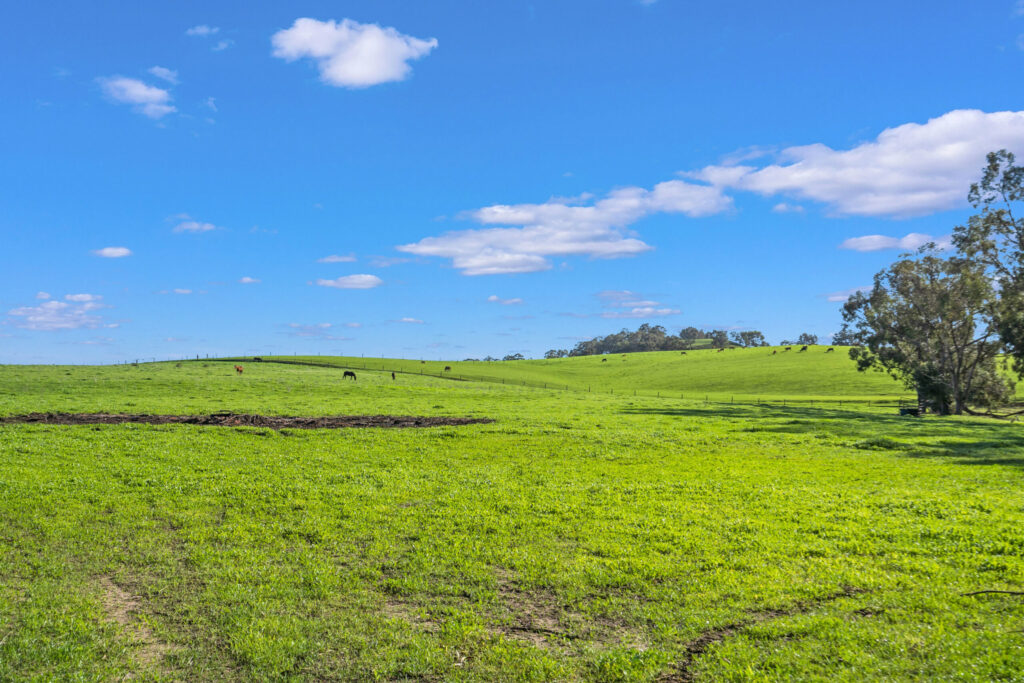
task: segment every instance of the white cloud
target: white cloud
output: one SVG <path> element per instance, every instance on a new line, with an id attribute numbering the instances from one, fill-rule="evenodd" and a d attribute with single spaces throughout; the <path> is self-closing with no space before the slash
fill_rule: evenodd
<path id="1" fill-rule="evenodd" d="M 330 323 L 306 324 L 292 323 L 287 324 L 290 336 L 316 338 L 325 340 L 344 341 L 350 340 L 350 337 L 338 336 L 330 334 L 330 330 L 334 326 Z"/>
<path id="2" fill-rule="evenodd" d="M 186 35 L 193 36 L 205 37 L 213 35 L 220 31 L 220 27 L 212 27 L 204 24 L 192 27 L 186 30 Z"/>
<path id="3" fill-rule="evenodd" d="M 361 24 L 350 19 L 322 21 L 309 18 L 300 18 L 295 20 L 291 28 L 279 31 L 272 36 L 273 55 L 289 62 L 308 57 L 316 61 L 322 81 L 335 86 L 353 88 L 363 88 L 386 82 L 405 80 L 411 70 L 408 61 L 424 57 L 439 44 L 436 39 L 421 39 L 399 33 L 396 29 L 372 24 Z"/>
<path id="4" fill-rule="evenodd" d="M 872 286 L 863 286 L 849 289 L 824 295 L 827 301 L 832 302 L 845 302 L 854 294 L 858 292 L 866 292 L 871 290 Z"/>
<path id="5" fill-rule="evenodd" d="M 362 327 L 362 323 L 356 322 L 348 322 L 343 324 L 345 327 L 354 328 L 360 328 Z"/>
<path id="6" fill-rule="evenodd" d="M 496 295 L 492 295 L 487 298 L 487 302 L 498 303 L 504 305 L 512 305 L 524 303 L 522 299 L 517 297 L 516 298 L 502 299 Z"/>
<path id="7" fill-rule="evenodd" d="M 213 51 L 222 51 L 234 45 L 234 41 L 230 39 L 224 39 L 217 42 L 211 49 Z"/>
<path id="8" fill-rule="evenodd" d="M 157 119 L 178 110 L 170 104 L 171 98 L 170 93 L 166 90 L 148 85 L 140 80 L 119 76 L 115 76 L 97 79 L 107 96 L 118 102 L 132 105 L 133 110 L 150 118 Z"/>
<path id="9" fill-rule="evenodd" d="M 189 220 L 178 224 L 178 225 L 173 228 L 173 232 L 178 233 L 187 232 L 196 233 L 212 231 L 218 229 L 218 226 L 211 223 Z"/>
<path id="10" fill-rule="evenodd" d="M 261 281 L 260 279 L 254 278 L 248 276 L 244 276 L 238 280 L 239 283 L 244 284 L 251 284 L 260 283 Z"/>
<path id="11" fill-rule="evenodd" d="M 424 324 L 424 321 L 422 320 L 410 317 L 404 317 L 396 321 L 402 323 L 415 324 Z"/>
<path id="12" fill-rule="evenodd" d="M 147 70 L 152 75 L 173 84 L 179 84 L 178 76 L 178 72 L 161 66 L 154 66 Z"/>
<path id="13" fill-rule="evenodd" d="M 659 317 L 679 314 L 681 311 L 677 309 L 667 308 L 657 308 L 649 307 L 637 307 L 629 310 L 611 311 L 602 312 L 601 317 L 610 319 Z"/>
<path id="14" fill-rule="evenodd" d="M 626 290 L 605 290 L 595 294 L 605 308 L 619 309 L 602 312 L 600 316 L 609 319 L 660 317 L 679 314 L 680 310 L 665 306 L 657 301 L 651 300 L 634 291 Z"/>
<path id="15" fill-rule="evenodd" d="M 317 279 L 316 284 L 320 286 L 347 289 L 368 289 L 376 287 L 383 284 L 383 280 L 374 275 L 366 274 L 353 274 L 355 275 L 342 276 L 335 279 Z"/>
<path id="16" fill-rule="evenodd" d="M 838 248 L 866 252 L 877 251 L 887 249 L 915 250 L 928 242 L 935 242 L 940 249 L 950 246 L 950 236 L 936 237 L 927 234 L 917 233 L 910 233 L 901 238 L 892 237 L 881 235 L 869 235 L 847 239 L 840 244 Z"/>
<path id="17" fill-rule="evenodd" d="M 103 258 L 120 258 L 129 256 L 132 254 L 131 250 L 125 247 L 106 247 L 92 251 L 92 253 Z"/>
<path id="18" fill-rule="evenodd" d="M 400 252 L 447 258 L 466 275 L 478 275 L 533 272 L 551 268 L 548 256 L 585 255 L 595 258 L 617 258 L 639 254 L 652 248 L 646 243 L 628 235 L 628 226 L 646 216 L 657 213 L 679 213 L 693 217 L 704 216 L 724 211 L 731 207 L 733 201 L 715 187 L 671 180 L 656 185 L 650 190 L 638 187 L 627 187 L 611 192 L 603 198 L 589 203 L 579 198 L 550 200 L 542 204 L 495 205 L 468 212 L 468 217 L 483 225 L 512 225 L 521 227 L 490 228 L 455 231 L 397 247 Z"/>
<path id="19" fill-rule="evenodd" d="M 193 293 L 193 290 L 189 289 L 181 288 L 176 288 L 172 290 L 174 294 L 183 295 L 189 295 Z"/>
<path id="20" fill-rule="evenodd" d="M 785 203 L 784 201 L 773 206 L 772 211 L 776 213 L 804 213 L 805 210 L 803 206 Z"/>
<path id="21" fill-rule="evenodd" d="M 40 291 L 34 296 L 38 300 L 47 300 L 51 298 L 51 296 L 48 292 Z"/>
<path id="22" fill-rule="evenodd" d="M 346 256 L 338 255 L 330 255 L 316 260 L 319 263 L 332 263 L 355 262 L 356 258 L 352 253 Z"/>
<path id="23" fill-rule="evenodd" d="M 100 302 L 102 296 L 87 294 L 69 294 L 64 297 L 66 301 L 47 300 L 37 306 L 21 307 L 9 310 L 8 315 L 12 317 L 8 322 L 19 328 L 40 331 L 49 331 L 75 329 L 93 329 L 103 326 L 102 318 L 93 312 L 106 306 Z M 41 291 L 35 298 L 50 299 L 49 295 Z"/>
<path id="24" fill-rule="evenodd" d="M 764 166 L 711 166 L 685 176 L 701 179 L 718 186 L 750 191 L 767 196 L 782 194 L 825 203 L 835 214 L 898 217 L 922 215 L 950 209 L 965 204 L 968 187 L 984 164 L 987 153 L 1001 148 L 1018 149 L 1024 147 L 1024 112 L 1007 111 L 988 113 L 977 110 L 954 110 L 921 124 L 909 123 L 882 131 L 876 139 L 845 150 L 836 150 L 820 143 L 783 149 L 780 155 L 783 162 Z"/>

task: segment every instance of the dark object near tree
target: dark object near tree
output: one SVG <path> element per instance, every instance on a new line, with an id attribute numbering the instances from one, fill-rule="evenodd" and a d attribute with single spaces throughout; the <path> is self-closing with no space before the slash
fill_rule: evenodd
<path id="1" fill-rule="evenodd" d="M 687 352 L 685 351 L 681 351 L 680 354 L 683 355 L 687 355 Z"/>
<path id="2" fill-rule="evenodd" d="M 253 360 L 258 362 L 262 362 L 263 361 L 262 357 L 253 357 Z"/>
<path id="3" fill-rule="evenodd" d="M 799 345 L 805 345 L 809 346 L 818 344 L 818 339 L 817 335 L 806 333 L 801 333 L 795 343 Z"/>
<path id="4" fill-rule="evenodd" d="M 899 416 L 912 416 L 916 417 L 920 416 L 920 412 L 921 412 L 919 408 L 899 408 Z"/>
<path id="5" fill-rule="evenodd" d="M 749 330 L 747 331 L 735 332 L 731 333 L 730 338 L 733 343 L 743 347 L 748 347 L 767 346 L 763 332 L 755 330 Z"/>
<path id="6" fill-rule="evenodd" d="M 349 370 L 345 370 L 343 373 L 343 379 L 350 378 L 354 381 L 357 380 L 356 375 L 354 372 Z"/>

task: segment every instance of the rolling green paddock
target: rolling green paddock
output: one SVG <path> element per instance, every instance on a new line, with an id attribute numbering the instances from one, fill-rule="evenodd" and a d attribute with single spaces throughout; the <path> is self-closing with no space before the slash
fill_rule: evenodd
<path id="1" fill-rule="evenodd" d="M 1017 424 L 976 419 L 900 419 L 892 409 L 708 405 L 695 401 L 560 391 L 358 371 L 358 382 L 342 381 L 339 369 L 248 363 L 241 377 L 223 362 L 106 367 L 0 367 L 0 416 L 35 411 L 202 413 L 221 410 L 292 415 L 360 413 L 491 416 L 494 424 L 409 430 L 302 430 L 134 425 L 94 426 L 0 425 L 0 680 L 705 681 L 967 681 L 1020 680 L 1024 665 L 1024 598 L 1008 595 L 961 596 L 965 591 L 1024 587 L 1024 434 Z M 661 368 L 658 353 L 605 370 L 580 359 L 579 381 L 610 371 L 623 386 L 641 378 L 624 370 L 631 363 Z"/>
<path id="2" fill-rule="evenodd" d="M 610 392 L 695 398 L 708 396 L 714 400 L 792 400 L 801 401 L 842 399 L 846 401 L 891 400 L 912 395 L 904 386 L 883 373 L 857 371 L 845 346 L 826 354 L 826 346 L 811 346 L 807 352 L 785 351 L 780 347 L 746 349 L 702 350 L 638 353 L 556 359 L 497 362 L 429 361 L 324 356 L 278 357 L 282 361 L 319 363 L 359 369 L 364 368 L 417 374 L 444 375 L 471 380 L 479 379 L 538 387 L 548 386 L 603 393 Z M 444 373 L 444 367 L 451 367 L 450 373 Z"/>

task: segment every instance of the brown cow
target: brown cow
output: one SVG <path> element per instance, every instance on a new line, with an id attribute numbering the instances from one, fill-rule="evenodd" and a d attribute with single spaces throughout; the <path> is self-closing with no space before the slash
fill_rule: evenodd
<path id="1" fill-rule="evenodd" d="M 237 374 L 242 374 L 243 372 L 243 367 L 239 365 L 235 365 L 234 368 L 235 369 Z"/>
<path id="2" fill-rule="evenodd" d="M 772 355 L 776 355 L 777 354 L 777 350 L 773 350 L 772 353 Z"/>

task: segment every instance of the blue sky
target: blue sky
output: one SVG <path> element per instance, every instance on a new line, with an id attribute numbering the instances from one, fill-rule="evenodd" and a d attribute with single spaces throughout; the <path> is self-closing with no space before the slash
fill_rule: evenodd
<path id="1" fill-rule="evenodd" d="M 904 249 L 947 234 L 970 214 L 964 198 L 988 151 L 1004 147 L 1023 155 L 1024 4 L 940 2 L 788 3 L 570 0 L 552 2 L 329 2 L 22 3 L 7 9 L 1 75 L 9 95 L 0 101 L 0 235 L 0 363 L 93 362 L 222 354 L 312 353 L 460 358 L 519 352 L 530 356 L 641 323 L 762 330 L 772 342 L 807 331 L 824 337 L 838 329 L 840 301 Z"/>

